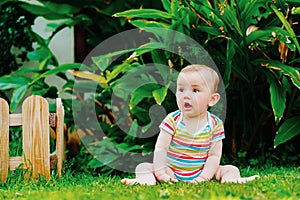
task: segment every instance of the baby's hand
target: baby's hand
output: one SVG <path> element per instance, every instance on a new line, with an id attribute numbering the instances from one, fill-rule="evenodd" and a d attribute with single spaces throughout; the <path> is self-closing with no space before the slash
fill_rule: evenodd
<path id="1" fill-rule="evenodd" d="M 191 183 L 197 184 L 201 182 L 208 181 L 208 179 L 206 179 L 203 177 L 200 176 L 196 178 L 191 181 Z"/>
<path id="2" fill-rule="evenodd" d="M 167 174 L 165 173 L 156 173 L 155 175 L 159 182 L 164 182 L 173 183 L 178 182 L 178 180 L 173 178 Z"/>
<path id="3" fill-rule="evenodd" d="M 174 183 L 178 181 L 178 180 L 173 178 L 166 174 L 162 175 L 156 178 L 161 182 L 163 182 Z"/>

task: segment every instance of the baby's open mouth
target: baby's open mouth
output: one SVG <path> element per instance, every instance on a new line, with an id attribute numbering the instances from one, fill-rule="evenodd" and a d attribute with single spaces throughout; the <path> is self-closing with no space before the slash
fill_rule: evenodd
<path id="1" fill-rule="evenodd" d="M 191 108 L 192 106 L 192 105 L 188 103 L 184 103 L 184 108 Z"/>

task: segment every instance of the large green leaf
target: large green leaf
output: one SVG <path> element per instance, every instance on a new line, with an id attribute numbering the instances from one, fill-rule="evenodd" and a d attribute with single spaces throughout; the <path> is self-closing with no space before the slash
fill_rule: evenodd
<path id="1" fill-rule="evenodd" d="M 16 76 L 22 76 L 26 74 L 35 73 L 41 73 L 42 71 L 40 69 L 23 67 L 21 68 L 20 68 L 16 71 L 13 72 L 13 75 Z"/>
<path id="2" fill-rule="evenodd" d="M 20 3 L 20 7 L 28 11 L 29 12 L 38 16 L 42 16 L 46 18 L 47 19 L 54 20 L 58 20 L 63 19 L 68 17 L 68 15 L 61 14 L 57 12 L 54 12 L 46 7 L 38 5 L 29 4 L 25 3 L 21 4 Z"/>
<path id="3" fill-rule="evenodd" d="M 28 89 L 28 85 L 24 85 L 14 90 L 11 98 L 10 109 L 11 112 L 13 112 L 17 107 L 22 100 L 25 94 Z"/>
<path id="4" fill-rule="evenodd" d="M 248 45 L 252 42 L 257 40 L 268 41 L 271 39 L 272 39 L 272 30 L 271 32 L 268 28 L 268 30 L 257 30 L 250 33 L 246 38 L 246 44 L 248 44 Z"/>
<path id="5" fill-rule="evenodd" d="M 129 20 L 130 23 L 135 26 L 143 30 L 143 29 L 147 27 L 158 28 L 166 28 L 166 29 L 170 27 L 170 24 L 165 23 L 161 22 L 152 21 L 148 20 L 142 20 L 138 19 L 140 20 Z"/>
<path id="6" fill-rule="evenodd" d="M 140 64 L 136 63 L 131 64 L 127 62 L 123 62 L 123 63 L 117 66 L 116 67 L 116 68 L 107 75 L 107 82 L 109 82 L 118 76 L 119 74 L 124 73 L 128 71 L 134 67 L 139 65 Z"/>
<path id="7" fill-rule="evenodd" d="M 153 98 L 153 91 L 157 90 L 160 87 L 156 84 L 152 83 L 153 84 L 149 84 L 143 85 L 135 90 L 136 91 L 132 91 L 132 93 L 130 101 L 130 106 L 133 107 L 134 107 L 140 102 L 144 99 L 147 98 Z M 125 88 L 127 84 L 129 86 L 127 89 L 131 90 L 130 89 L 130 86 L 126 83 Z M 134 87 L 138 87 L 135 85 L 134 83 Z"/>
<path id="8" fill-rule="evenodd" d="M 285 120 L 278 130 L 276 136 L 275 135 L 274 145 L 275 147 L 287 141 L 300 134 L 300 116 L 296 116 L 289 119 Z"/>
<path id="9" fill-rule="evenodd" d="M 106 81 L 105 77 L 99 75 L 91 72 L 89 71 L 84 71 L 70 70 L 70 74 L 71 73 L 76 77 L 78 77 L 94 81 L 95 82 L 102 84 L 104 86 L 108 85 L 107 84 L 107 79 Z"/>
<path id="10" fill-rule="evenodd" d="M 254 41 L 258 40 L 265 41 L 269 41 L 273 39 L 274 39 L 274 35 L 275 33 L 276 37 L 281 36 L 285 38 L 289 37 L 290 35 L 289 33 L 280 27 L 267 27 L 267 29 L 259 29 L 252 32 L 246 37 L 246 43 L 249 44 Z"/>
<path id="11" fill-rule="evenodd" d="M 27 85 L 31 80 L 30 78 L 19 76 L 14 76 L 6 75 L 8 76 L 4 76 L 0 77 L 0 89 L 3 90 L 7 90 L 16 88 L 20 87 L 24 85 Z"/>
<path id="12" fill-rule="evenodd" d="M 226 66 L 223 78 L 224 83 L 224 87 L 226 88 L 229 86 L 230 76 L 231 78 L 232 65 L 232 61 L 234 56 L 236 52 L 235 50 L 235 46 L 231 39 L 228 39 L 227 41 L 226 58 Z"/>
<path id="13" fill-rule="evenodd" d="M 273 70 L 278 71 L 284 75 L 288 76 L 296 87 L 300 89 L 300 75 L 299 71 L 295 68 L 284 64 L 279 61 L 274 60 L 270 60 L 258 59 L 253 61 L 254 64 L 260 64 L 260 65 Z"/>
<path id="14" fill-rule="evenodd" d="M 31 52 L 28 52 L 27 55 L 30 60 L 35 61 L 35 60 L 40 61 L 47 59 L 50 59 L 52 56 L 53 55 L 51 51 L 48 47 L 44 46 L 42 46 L 38 48 Z"/>
<path id="15" fill-rule="evenodd" d="M 271 102 L 272 107 L 275 118 L 275 122 L 278 124 L 282 118 L 283 116 L 284 111 L 286 107 L 286 91 L 284 87 L 282 85 L 277 78 L 275 78 L 273 74 L 267 73 L 266 72 L 268 82 L 270 86 L 270 90 Z"/>
<path id="16" fill-rule="evenodd" d="M 58 13 L 58 14 L 70 16 L 75 13 L 79 11 L 82 8 L 78 7 L 75 7 L 69 4 L 63 3 L 57 3 L 49 1 L 45 1 L 47 2 L 43 2 L 44 6 L 54 13 Z"/>
<path id="17" fill-rule="evenodd" d="M 153 91 L 153 96 L 158 105 L 161 105 L 165 98 L 167 94 L 169 87 L 169 85 L 165 86 L 163 86 L 160 88 Z"/>
<path id="18" fill-rule="evenodd" d="M 137 18 L 154 19 L 171 19 L 174 17 L 170 13 L 161 11 L 160 10 L 152 9 L 132 9 L 126 11 L 117 13 L 112 16 L 117 17 L 125 17 L 130 19 L 133 18 Z"/>
<path id="19" fill-rule="evenodd" d="M 55 75 L 59 73 L 64 73 L 69 70 L 72 69 L 78 69 L 84 64 L 78 63 L 74 63 L 70 64 L 63 64 L 52 69 L 42 74 L 41 73 L 41 77 L 46 77 L 51 75 Z"/>
<path id="20" fill-rule="evenodd" d="M 125 153 L 129 152 L 133 152 L 138 150 L 142 150 L 144 148 L 140 145 L 133 145 L 126 143 L 122 143 L 117 145 L 118 149 L 118 151 Z M 134 122 L 133 120 L 133 124 L 136 124 L 137 125 L 136 119 Z"/>
<path id="21" fill-rule="evenodd" d="M 222 34 L 218 28 L 219 27 L 211 26 L 212 27 L 207 26 L 203 26 L 199 25 L 201 26 L 197 26 L 197 30 L 198 28 L 199 30 L 207 33 L 211 35 L 216 36 L 222 35 Z"/>
<path id="22" fill-rule="evenodd" d="M 113 57 L 120 56 L 127 53 L 134 52 L 136 53 L 136 57 L 137 57 L 145 53 L 150 52 L 154 49 L 163 49 L 167 46 L 165 44 L 157 42 L 150 42 L 135 48 L 124 49 L 112 52 L 113 53 L 108 53 L 103 55 L 92 57 L 92 59 L 95 65 L 102 71 L 103 71 L 108 67 L 111 62 Z M 161 30 L 163 29 L 158 29 Z"/>
<path id="23" fill-rule="evenodd" d="M 170 13 L 170 10 L 171 4 L 170 0 L 161 0 L 163 6 L 165 10 L 169 13 Z"/>
<path id="24" fill-rule="evenodd" d="M 129 130 L 127 134 L 128 135 L 133 136 L 131 137 L 136 137 L 137 135 L 138 128 L 139 126 L 137 120 L 134 120 L 131 125 Z"/>
<path id="25" fill-rule="evenodd" d="M 38 64 L 37 69 L 41 70 L 45 70 L 48 66 L 49 64 L 58 65 L 58 62 L 56 58 L 51 51 L 48 46 L 48 43 L 44 41 L 40 41 L 42 42 L 39 42 L 40 47 L 35 50 L 31 52 L 27 53 L 27 57 L 31 60 L 34 61 L 38 60 L 39 62 Z M 41 38 L 37 37 L 39 41 L 42 40 Z"/>

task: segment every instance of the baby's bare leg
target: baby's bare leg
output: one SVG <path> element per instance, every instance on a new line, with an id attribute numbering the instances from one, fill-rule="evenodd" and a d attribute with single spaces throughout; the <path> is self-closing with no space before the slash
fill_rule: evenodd
<path id="1" fill-rule="evenodd" d="M 240 172 L 238 168 L 232 165 L 226 165 L 224 166 L 219 166 L 219 167 L 216 174 L 216 179 L 220 181 L 222 182 L 220 183 L 227 183 L 225 182 L 234 183 L 245 183 L 249 181 L 251 181 L 259 177 L 260 176 L 256 175 L 248 177 L 242 177 L 240 176 Z"/>
<path id="2" fill-rule="evenodd" d="M 136 178 L 134 179 L 123 179 L 120 181 L 124 184 L 129 185 L 139 184 L 144 185 L 155 185 L 156 183 L 156 179 L 154 175 L 153 166 L 153 164 L 151 163 L 142 163 L 138 165 L 135 170 Z"/>

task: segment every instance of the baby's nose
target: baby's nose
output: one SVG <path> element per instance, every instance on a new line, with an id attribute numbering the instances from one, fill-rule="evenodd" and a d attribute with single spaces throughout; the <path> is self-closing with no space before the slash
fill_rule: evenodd
<path id="1" fill-rule="evenodd" d="M 185 91 L 183 96 L 184 98 L 184 99 L 192 97 L 191 96 L 191 92 L 187 91 Z"/>

